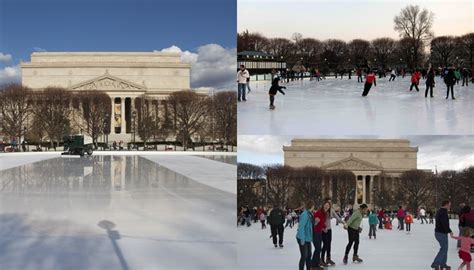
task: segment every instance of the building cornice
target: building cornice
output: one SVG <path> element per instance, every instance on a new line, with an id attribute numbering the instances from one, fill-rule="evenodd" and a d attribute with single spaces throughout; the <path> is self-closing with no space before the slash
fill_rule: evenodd
<path id="1" fill-rule="evenodd" d="M 21 62 L 21 68 L 85 68 L 89 67 L 112 68 L 181 68 L 190 69 L 192 65 L 184 63 L 155 63 L 133 62 L 103 62 L 99 63 L 87 62 L 79 62 L 75 63 L 67 62 L 56 62 L 52 63 L 44 62 L 37 63 L 25 62 Z"/>
<path id="2" fill-rule="evenodd" d="M 369 147 L 365 146 L 357 147 L 349 147 L 333 146 L 335 147 L 327 146 L 283 146 L 283 150 L 285 153 L 292 152 L 418 152 L 418 147 L 396 147 L 398 146 L 390 147 Z"/>

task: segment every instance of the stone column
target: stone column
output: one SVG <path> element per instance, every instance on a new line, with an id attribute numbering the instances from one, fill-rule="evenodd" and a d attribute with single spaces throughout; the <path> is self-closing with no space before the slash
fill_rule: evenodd
<path id="1" fill-rule="evenodd" d="M 123 97 L 121 97 L 121 134 L 126 134 L 126 127 L 125 110 L 125 98 Z"/>
<path id="2" fill-rule="evenodd" d="M 370 200 L 370 204 L 371 203 L 373 207 L 374 205 L 374 191 L 373 193 L 374 185 L 374 176 L 371 176 L 369 188 L 370 188 L 369 193 L 370 191 L 370 197 L 369 195 Z"/>
<path id="3" fill-rule="evenodd" d="M 336 201 L 334 197 L 333 199 L 333 179 L 331 176 L 329 179 L 329 196 L 332 200 L 332 202 Z"/>
<path id="4" fill-rule="evenodd" d="M 363 203 L 367 203 L 366 192 L 366 177 L 368 176 L 364 176 L 363 179 Z"/>
<path id="5" fill-rule="evenodd" d="M 111 97 L 111 101 L 112 107 L 111 105 L 110 124 L 110 134 L 115 134 L 115 111 L 114 107 L 115 103 L 115 98 L 113 97 Z"/>

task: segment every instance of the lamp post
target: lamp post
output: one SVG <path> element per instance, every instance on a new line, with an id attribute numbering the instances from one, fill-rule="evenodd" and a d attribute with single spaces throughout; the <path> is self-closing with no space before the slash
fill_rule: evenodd
<path id="1" fill-rule="evenodd" d="M 23 128 L 23 142 L 25 145 L 26 146 L 27 146 L 26 135 L 26 131 L 27 129 L 25 125 Z M 24 150 L 27 148 L 25 147 L 23 150 Z"/>

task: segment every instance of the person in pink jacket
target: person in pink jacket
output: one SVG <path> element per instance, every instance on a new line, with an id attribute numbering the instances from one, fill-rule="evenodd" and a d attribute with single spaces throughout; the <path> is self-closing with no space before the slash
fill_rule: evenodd
<path id="1" fill-rule="evenodd" d="M 472 258 L 470 254 L 471 245 L 474 244 L 474 238 L 471 238 L 472 234 L 471 229 L 470 227 L 463 227 L 461 236 L 454 236 L 452 233 L 451 236 L 452 238 L 460 241 L 461 245 L 460 249 L 458 253 L 459 257 L 462 261 L 462 262 L 458 269 L 461 270 L 466 266 L 466 269 L 469 270 L 471 269 L 470 265 L 472 260 Z"/>

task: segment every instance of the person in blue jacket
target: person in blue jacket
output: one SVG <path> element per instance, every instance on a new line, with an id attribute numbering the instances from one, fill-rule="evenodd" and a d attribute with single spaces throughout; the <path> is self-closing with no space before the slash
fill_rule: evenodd
<path id="1" fill-rule="evenodd" d="M 311 249 L 311 245 L 313 238 L 313 216 L 312 212 L 314 211 L 314 207 L 315 203 L 311 199 L 306 203 L 304 211 L 300 214 L 296 237 L 299 247 L 301 256 L 299 262 L 299 270 L 304 270 L 304 266 L 306 265 L 306 269 L 309 270 L 311 269 L 311 257 L 312 253 Z"/>

